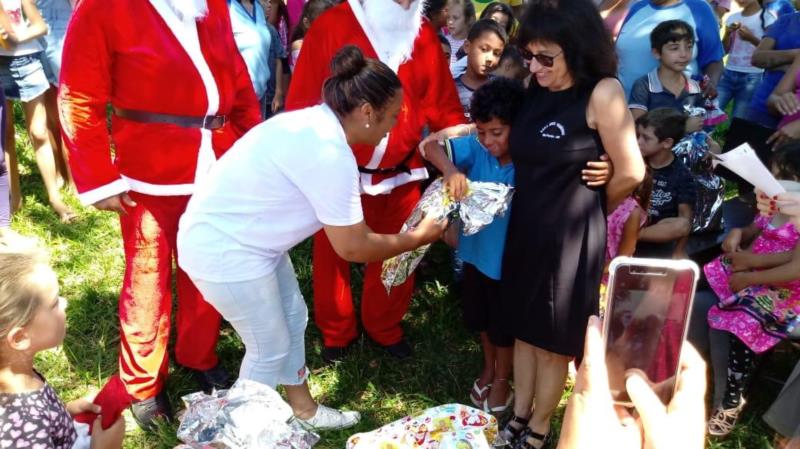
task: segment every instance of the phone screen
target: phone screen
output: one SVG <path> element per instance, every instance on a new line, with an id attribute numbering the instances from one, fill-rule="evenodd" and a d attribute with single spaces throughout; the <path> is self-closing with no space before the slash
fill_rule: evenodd
<path id="1" fill-rule="evenodd" d="M 672 397 L 679 365 L 681 347 L 684 339 L 695 288 L 695 272 L 690 268 L 685 269 L 623 264 L 617 266 L 613 278 L 606 316 L 606 358 L 612 395 L 615 401 L 625 404 L 631 404 L 625 385 L 626 377 L 635 372 L 643 376 L 654 389 L 664 404 L 668 404 Z"/>

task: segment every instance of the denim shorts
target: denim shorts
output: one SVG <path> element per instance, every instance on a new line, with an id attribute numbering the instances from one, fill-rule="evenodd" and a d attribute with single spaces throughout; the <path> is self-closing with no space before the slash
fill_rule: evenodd
<path id="1" fill-rule="evenodd" d="M 5 96 L 9 99 L 15 99 L 27 102 L 37 98 L 49 89 L 49 83 L 44 71 L 40 58 L 39 52 L 21 56 L 0 56 L 0 85 L 2 85 Z"/>

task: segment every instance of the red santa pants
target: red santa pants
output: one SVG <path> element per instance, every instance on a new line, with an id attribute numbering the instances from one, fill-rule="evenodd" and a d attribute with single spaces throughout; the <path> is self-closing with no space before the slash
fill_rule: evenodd
<path id="1" fill-rule="evenodd" d="M 130 196 L 138 204 L 120 217 L 126 264 L 123 285 L 119 303 L 121 342 L 119 361 L 120 376 L 129 394 L 136 399 L 146 399 L 154 396 L 162 389 L 168 366 L 167 346 L 169 339 L 172 305 L 171 295 L 173 263 L 176 258 L 176 240 L 179 220 L 189 201 L 190 196 L 152 196 L 131 192 Z M 219 332 L 220 314 L 205 301 L 185 272 L 178 268 L 176 277 L 178 304 L 176 322 L 177 332 L 175 355 L 179 364 L 192 369 L 207 370 L 217 365 L 215 347 Z"/>
<path id="2" fill-rule="evenodd" d="M 313 257 L 314 312 L 316 325 L 320 328 L 325 346 L 346 346 L 358 336 L 350 282 L 350 264 L 335 253 L 323 230 L 315 235 Z M 368 335 L 381 346 L 398 343 L 403 335 L 400 323 L 409 306 L 414 286 L 413 274 L 402 286 L 393 287 L 389 296 L 380 279 L 382 261 L 366 264 L 361 305 L 362 323 Z M 419 183 L 414 182 L 394 189 L 390 194 L 373 196 L 362 195 L 362 205 L 366 223 L 374 232 L 391 234 L 398 232 L 420 198 Z"/>

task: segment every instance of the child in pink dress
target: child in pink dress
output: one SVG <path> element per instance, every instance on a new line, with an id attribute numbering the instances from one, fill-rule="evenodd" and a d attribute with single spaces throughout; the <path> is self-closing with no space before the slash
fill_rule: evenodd
<path id="1" fill-rule="evenodd" d="M 652 189 L 652 177 L 648 172 L 639 187 L 607 216 L 607 230 L 606 263 L 605 271 L 602 281 L 602 286 L 606 286 L 608 281 L 608 266 L 613 259 L 618 256 L 632 256 L 635 250 L 639 230 L 644 226 L 647 220 L 647 210 L 649 206 Z"/>
<path id="2" fill-rule="evenodd" d="M 748 228 L 731 230 L 722 245 L 725 254 L 706 265 L 704 269 L 709 284 L 721 301 L 708 312 L 708 324 L 713 328 L 730 332 L 731 338 L 726 393 L 721 404 L 710 418 L 708 429 L 711 435 L 724 436 L 731 431 L 744 404 L 742 394 L 755 367 L 757 355 L 768 350 L 787 337 L 797 325 L 800 312 L 800 279 L 793 265 L 800 233 L 784 214 L 769 217 L 758 216 Z M 800 172 L 800 142 L 781 147 L 773 158 L 773 171 L 779 179 L 797 180 Z"/>

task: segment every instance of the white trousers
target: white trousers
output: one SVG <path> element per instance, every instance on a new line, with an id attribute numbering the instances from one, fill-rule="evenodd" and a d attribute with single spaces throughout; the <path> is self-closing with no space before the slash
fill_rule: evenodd
<path id="1" fill-rule="evenodd" d="M 274 388 L 278 385 L 300 385 L 307 379 L 304 336 L 308 318 L 308 311 L 299 287 L 289 255 L 285 253 L 275 271 L 268 275 L 254 280 L 228 283 L 210 282 L 195 278 L 191 279 L 208 302 L 234 327 L 245 345 L 246 352 L 240 368 L 239 378 L 257 381 Z"/>

